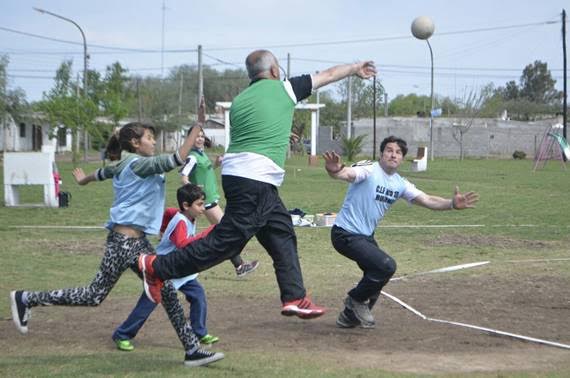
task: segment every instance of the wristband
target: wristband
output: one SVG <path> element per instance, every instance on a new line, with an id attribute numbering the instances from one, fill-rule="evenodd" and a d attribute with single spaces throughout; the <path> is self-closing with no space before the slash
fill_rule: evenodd
<path id="1" fill-rule="evenodd" d="M 452 196 L 451 203 L 450 209 L 452 209 L 450 210 L 456 209 L 455 202 L 454 196 L 453 198 Z"/>

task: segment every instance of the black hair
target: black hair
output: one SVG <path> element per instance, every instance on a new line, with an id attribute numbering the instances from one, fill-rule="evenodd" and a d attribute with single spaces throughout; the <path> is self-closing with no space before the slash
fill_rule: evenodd
<path id="1" fill-rule="evenodd" d="M 108 141 L 105 151 L 105 158 L 111 161 L 121 160 L 120 159 L 121 153 L 121 149 L 118 136 L 118 132 L 112 134 Z"/>
<path id="2" fill-rule="evenodd" d="M 156 134 L 156 129 L 152 125 L 139 122 L 132 122 L 123 126 L 118 133 L 114 133 L 109 139 L 106 149 L 106 154 L 110 160 L 119 160 L 121 151 L 125 150 L 132 153 L 136 152 L 134 147 L 131 142 L 132 139 L 141 139 L 146 129 L 150 130 L 154 134 Z"/>
<path id="3" fill-rule="evenodd" d="M 202 132 L 204 135 L 204 140 L 205 138 L 204 145 L 207 149 L 208 148 L 212 147 L 212 143 L 210 139 L 206 136 L 204 131 L 202 127 L 198 124 L 195 124 L 188 129 L 186 136 L 189 136 L 191 132 L 194 127 L 200 127 Z"/>
<path id="4" fill-rule="evenodd" d="M 397 143 L 400 148 L 402 152 L 403 156 L 406 156 L 408 149 L 406 141 L 401 138 L 399 138 L 395 136 L 387 136 L 381 143 L 380 148 L 380 152 L 383 153 L 385 148 L 388 143 Z"/>
<path id="5" fill-rule="evenodd" d="M 200 186 L 190 183 L 189 183 L 180 187 L 177 191 L 177 199 L 180 210 L 184 212 L 183 203 L 186 202 L 191 205 L 193 203 L 197 200 L 205 197 L 205 193 Z"/>

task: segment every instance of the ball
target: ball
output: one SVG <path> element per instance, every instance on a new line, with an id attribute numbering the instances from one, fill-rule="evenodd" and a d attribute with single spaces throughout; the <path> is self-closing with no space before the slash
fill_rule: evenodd
<path id="1" fill-rule="evenodd" d="M 433 21 L 429 17 L 425 16 L 422 16 L 415 18 L 411 25 L 411 31 L 414 37 L 419 38 L 417 39 L 425 40 L 431 37 L 434 32 L 435 28 Z"/>

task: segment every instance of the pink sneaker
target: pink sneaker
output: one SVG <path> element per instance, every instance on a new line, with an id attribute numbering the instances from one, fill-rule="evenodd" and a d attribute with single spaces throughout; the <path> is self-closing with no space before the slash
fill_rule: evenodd
<path id="1" fill-rule="evenodd" d="M 143 275 L 143 282 L 145 293 L 150 300 L 155 303 L 161 303 L 161 290 L 165 283 L 159 278 L 155 276 L 154 271 L 152 264 L 156 258 L 156 255 L 141 254 L 138 258 L 138 266 Z"/>
<path id="2" fill-rule="evenodd" d="M 294 315 L 302 319 L 311 319 L 316 318 L 322 316 L 326 312 L 326 308 L 315 305 L 308 297 L 303 298 L 283 303 L 281 314 L 285 316 L 292 316 Z"/>

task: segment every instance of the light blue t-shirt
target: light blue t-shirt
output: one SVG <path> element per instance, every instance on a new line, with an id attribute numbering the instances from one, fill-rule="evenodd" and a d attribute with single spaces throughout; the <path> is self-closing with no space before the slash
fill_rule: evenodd
<path id="1" fill-rule="evenodd" d="M 368 236 L 372 235 L 377 225 L 384 217 L 394 202 L 400 198 L 411 201 L 423 192 L 418 189 L 397 173 L 390 175 L 385 172 L 377 162 L 362 165 L 352 166 L 357 172 L 357 179 L 350 184 L 341 209 L 335 220 L 335 225 L 347 231 Z"/>
<path id="2" fill-rule="evenodd" d="M 173 242 L 169 239 L 179 222 L 185 222 L 187 229 L 187 233 L 186 238 L 194 235 L 196 230 L 195 223 L 179 212 L 177 212 L 173 217 L 168 224 L 159 244 L 156 248 L 157 255 L 165 255 L 177 249 Z M 176 289 L 178 289 L 187 282 L 195 279 L 199 275 L 196 273 L 180 278 L 172 279 L 170 280 Z"/>
<path id="3" fill-rule="evenodd" d="M 141 177 L 134 173 L 132 166 L 139 158 L 133 158 L 123 170 L 118 174 L 113 177 L 113 185 L 115 196 L 114 201 L 110 210 L 110 219 L 105 227 L 112 230 L 115 225 L 125 225 L 134 227 L 142 231 L 147 234 L 155 235 L 159 233 L 165 202 L 165 178 L 163 174 L 155 174 L 144 177 Z"/>

